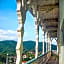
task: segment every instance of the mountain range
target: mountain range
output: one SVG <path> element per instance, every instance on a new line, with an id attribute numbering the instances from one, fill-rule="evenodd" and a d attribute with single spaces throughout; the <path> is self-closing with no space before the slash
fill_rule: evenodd
<path id="1" fill-rule="evenodd" d="M 17 42 L 12 40 L 6 40 L 4 41 L 0 41 L 0 54 L 8 54 L 6 53 L 11 54 L 13 54 L 14 55 L 16 51 L 16 48 L 15 50 Z M 35 41 L 24 41 L 23 44 L 23 48 L 24 52 L 25 50 L 30 51 L 31 50 L 35 51 Z M 42 42 L 39 42 L 39 47 L 38 45 L 39 49 L 38 47 L 39 51 L 42 51 Z M 52 45 L 52 50 L 56 50 L 57 48 L 57 46 L 56 45 Z M 46 47 L 46 43 L 45 42 L 45 47 Z M 46 48 L 45 49 L 46 52 Z"/>

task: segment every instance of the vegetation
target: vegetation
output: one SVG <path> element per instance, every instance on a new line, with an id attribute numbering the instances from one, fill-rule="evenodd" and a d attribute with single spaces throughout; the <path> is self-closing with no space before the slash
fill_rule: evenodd
<path id="1" fill-rule="evenodd" d="M 9 56 L 16 56 L 16 52 L 15 49 L 16 51 L 16 46 L 17 42 L 12 40 L 8 40 L 4 41 L 0 41 L 0 64 L 2 64 L 2 61 L 4 64 L 6 60 L 6 56 L 8 52 Z M 35 55 L 28 53 L 28 52 L 32 50 L 33 51 L 35 51 L 35 42 L 33 41 L 24 41 L 23 44 L 23 54 L 27 54 L 28 58 L 26 59 L 22 59 L 25 60 L 29 60 L 35 57 L 33 56 Z M 39 42 L 39 47 L 38 45 L 39 49 L 39 52 L 43 51 L 42 50 L 42 42 Z M 54 45 L 52 45 L 52 50 L 56 50 L 57 47 Z M 45 45 L 46 47 L 46 44 Z M 40 56 L 40 53 L 39 54 Z"/>
<path id="2" fill-rule="evenodd" d="M 17 42 L 12 40 L 7 40 L 5 41 L 0 41 L 0 52 L 3 56 L 3 54 L 7 54 L 8 53 L 10 55 L 15 55 L 16 51 L 14 50 L 16 50 L 16 46 Z M 23 44 L 23 50 L 24 52 L 22 53 L 25 53 L 32 50 L 35 51 L 35 42 L 33 41 L 24 41 Z M 39 49 L 39 52 L 42 51 L 42 42 L 39 42 L 39 47 L 38 45 Z M 54 45 L 52 45 L 52 49 L 55 50 L 56 50 L 56 46 Z M 45 45 L 46 47 L 46 44 Z"/>
<path id="3" fill-rule="evenodd" d="M 4 55 L 0 54 L 0 64 L 7 62 L 6 61 L 6 55 Z"/>
<path id="4" fill-rule="evenodd" d="M 8 53 L 10 55 L 14 55 L 15 53 L 16 41 L 15 41 L 9 40 L 11 41 L 0 41 L 0 54 L 5 55 Z"/>

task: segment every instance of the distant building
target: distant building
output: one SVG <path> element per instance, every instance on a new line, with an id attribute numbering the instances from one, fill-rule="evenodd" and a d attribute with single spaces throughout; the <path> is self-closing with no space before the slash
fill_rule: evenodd
<path id="1" fill-rule="evenodd" d="M 26 63 L 28 61 L 22 61 L 22 64 Z"/>
<path id="2" fill-rule="evenodd" d="M 18 57 L 14 56 L 14 63 L 16 63 L 16 58 Z"/>
<path id="3" fill-rule="evenodd" d="M 25 54 L 24 53 L 23 58 L 27 58 L 27 55 Z"/>
<path id="4" fill-rule="evenodd" d="M 32 54 L 35 55 L 35 52 L 33 51 L 30 51 L 28 52 Z"/>

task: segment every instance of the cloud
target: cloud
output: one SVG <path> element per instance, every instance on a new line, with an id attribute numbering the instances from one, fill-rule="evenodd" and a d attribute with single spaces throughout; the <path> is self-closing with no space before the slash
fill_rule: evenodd
<path id="1" fill-rule="evenodd" d="M 17 40 L 17 32 L 13 30 L 4 30 L 0 29 L 0 41 L 5 40 Z"/>
<path id="2" fill-rule="evenodd" d="M 18 37 L 17 35 L 17 31 L 11 30 L 6 30 L 0 29 L 0 41 L 5 40 L 13 40 L 17 41 Z M 24 32 L 24 36 L 23 39 L 24 37 L 23 41 L 25 41 L 29 40 L 31 38 L 28 39 L 28 35 L 30 35 L 26 32 Z"/>

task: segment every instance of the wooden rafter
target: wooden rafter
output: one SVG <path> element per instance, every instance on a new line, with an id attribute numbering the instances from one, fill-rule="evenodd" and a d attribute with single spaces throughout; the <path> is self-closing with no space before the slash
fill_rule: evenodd
<path id="1" fill-rule="evenodd" d="M 48 11 L 46 12 L 53 10 L 54 8 L 58 8 L 59 7 L 58 4 L 52 5 L 54 4 L 49 4 L 51 5 L 42 5 L 44 6 L 37 5 L 37 10 L 40 11 Z"/>

